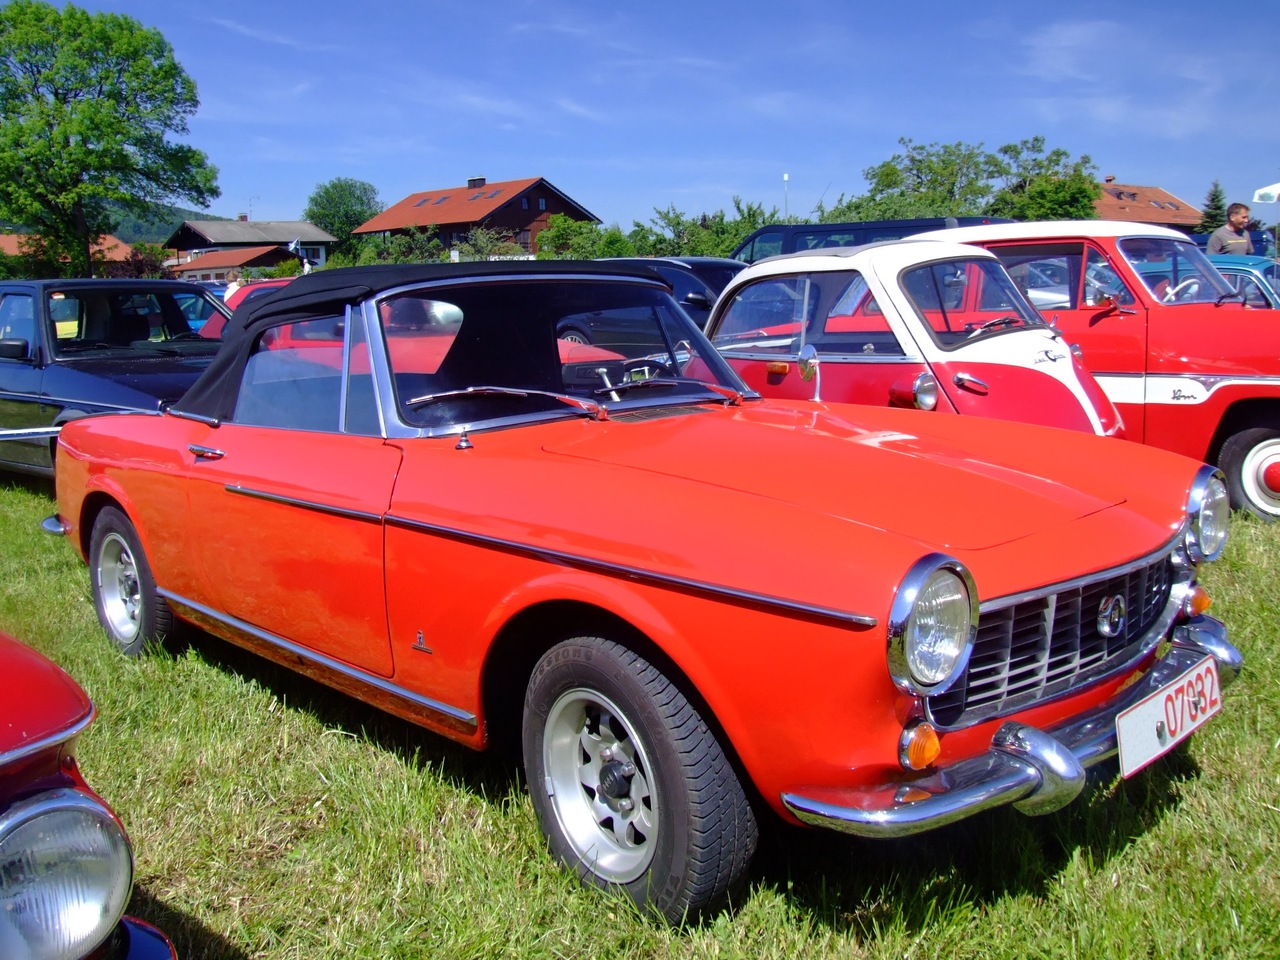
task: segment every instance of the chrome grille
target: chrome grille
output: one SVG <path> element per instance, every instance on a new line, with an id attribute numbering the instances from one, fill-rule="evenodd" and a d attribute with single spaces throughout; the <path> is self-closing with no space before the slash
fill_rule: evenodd
<path id="1" fill-rule="evenodd" d="M 980 613 L 976 642 L 965 673 L 948 692 L 927 698 L 927 710 L 932 721 L 942 727 L 965 726 L 1072 690 L 1138 654 L 1144 637 L 1157 622 L 1169 601 L 1174 580 L 1173 557 L 1166 555 L 1151 563 L 1116 575 Z M 1105 598 L 1118 595 L 1125 598 L 1126 616 L 1122 630 L 1112 638 L 1098 630 L 1099 607 Z"/>

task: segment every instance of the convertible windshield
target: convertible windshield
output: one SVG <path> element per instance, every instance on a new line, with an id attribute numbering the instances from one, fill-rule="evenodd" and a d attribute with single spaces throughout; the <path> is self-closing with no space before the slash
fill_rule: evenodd
<path id="1" fill-rule="evenodd" d="M 1225 297 L 1236 296 L 1233 291 L 1194 243 L 1162 238 L 1122 238 L 1119 247 L 1137 275 L 1153 296 L 1164 303 L 1194 303 L 1215 302 Z"/>
<path id="2" fill-rule="evenodd" d="M 405 423 L 432 429 L 518 418 L 591 414 L 598 404 L 610 408 L 696 402 L 720 402 L 748 391 L 664 290 L 647 283 L 608 281 L 550 281 L 534 279 L 430 287 L 388 297 L 377 306 L 387 346 L 397 405 Z M 646 380 L 646 390 L 631 389 Z"/>

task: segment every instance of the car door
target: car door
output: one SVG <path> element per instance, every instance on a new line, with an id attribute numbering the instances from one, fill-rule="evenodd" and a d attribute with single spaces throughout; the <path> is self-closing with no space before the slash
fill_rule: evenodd
<path id="1" fill-rule="evenodd" d="M 344 317 L 294 321 L 269 329 L 257 341 L 244 371 L 233 417 L 189 443 L 189 540 L 199 555 L 211 605 L 220 617 L 384 677 L 393 672 L 388 635 L 383 574 L 383 520 L 400 463 L 400 450 L 383 443 L 368 381 L 368 364 L 352 364 L 344 375 Z M 367 347 L 355 333 L 357 355 Z"/>
<path id="2" fill-rule="evenodd" d="M 1107 430 L 1111 411 L 1098 409 L 1066 343 L 1043 325 L 999 262 L 989 258 L 938 260 L 903 271 L 896 291 L 905 301 L 900 312 L 936 380 L 941 393 L 957 413 L 1095 432 Z M 893 295 L 888 285 L 892 278 L 883 275 L 887 300 Z"/>
<path id="3" fill-rule="evenodd" d="M 54 412 L 43 410 L 41 400 L 43 373 L 39 358 L 37 302 L 29 291 L 0 291 L 0 430 L 18 430 L 50 426 Z M 47 470 L 51 465 L 51 444 L 49 438 L 17 438 L 9 440 L 0 440 L 0 461 L 20 469 L 31 467 Z"/>
<path id="4" fill-rule="evenodd" d="M 1144 434 L 1145 407 L 1144 378 L 1148 371 L 1148 308 L 1120 255 L 1084 239 L 1037 240 L 983 244 L 998 256 L 1016 281 L 1021 277 L 1047 277 L 1061 281 L 1061 286 L 1040 284 L 1034 291 L 1028 284 L 1027 293 L 1044 317 L 1061 330 L 1067 342 L 1081 346 L 1085 363 L 1123 415 L 1128 438 L 1141 440 Z"/>

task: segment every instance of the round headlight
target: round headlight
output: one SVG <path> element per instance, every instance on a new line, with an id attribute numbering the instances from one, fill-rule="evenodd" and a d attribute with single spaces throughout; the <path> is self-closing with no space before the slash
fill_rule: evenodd
<path id="1" fill-rule="evenodd" d="M 977 616 L 976 593 L 971 575 L 959 561 L 934 553 L 917 562 L 908 573 L 899 589 L 890 612 L 888 661 L 891 675 L 901 690 L 921 695 L 940 694 L 952 685 L 966 666 L 976 632 Z"/>
<path id="2" fill-rule="evenodd" d="M 132 887 L 132 855 L 128 840 L 116 819 L 95 798 L 71 789 L 59 789 L 14 805 L 0 817 L 0 945 L 4 945 L 4 956 L 29 957 L 44 960 L 73 960 L 84 956 L 106 939 L 124 912 Z"/>
<path id="3" fill-rule="evenodd" d="M 1189 526 L 1186 541 L 1188 552 L 1194 562 L 1213 561 L 1221 555 L 1227 540 L 1230 510 L 1229 495 L 1224 477 L 1221 472 L 1211 467 L 1206 466 L 1201 468 L 1193 486 L 1188 505 Z"/>
<path id="4" fill-rule="evenodd" d="M 916 407 L 923 410 L 932 411 L 938 406 L 938 382 L 932 373 L 921 373 L 914 382 L 914 403 Z"/>

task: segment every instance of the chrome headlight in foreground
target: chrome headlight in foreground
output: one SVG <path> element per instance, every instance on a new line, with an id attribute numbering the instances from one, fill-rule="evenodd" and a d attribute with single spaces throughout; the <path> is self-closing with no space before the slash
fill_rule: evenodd
<path id="1" fill-rule="evenodd" d="M 74 789 L 57 789 L 16 804 L 0 816 L 0 955 L 11 960 L 73 960 L 84 956 L 106 939 L 120 920 L 131 892 L 133 863 L 129 841 L 117 820 L 98 800 Z"/>
<path id="2" fill-rule="evenodd" d="M 1216 560 L 1221 554 L 1227 541 L 1230 508 L 1229 496 L 1225 479 L 1221 471 L 1207 465 L 1199 470 L 1192 488 L 1187 508 L 1189 524 L 1185 540 L 1186 548 L 1193 562 L 1197 563 Z"/>
<path id="3" fill-rule="evenodd" d="M 905 577 L 896 594 L 891 608 L 888 627 L 888 666 L 894 682 L 902 691 L 923 696 L 944 692 L 956 681 L 966 667 L 974 642 L 978 617 L 977 595 L 972 576 L 959 561 L 941 554 L 931 554 L 916 562 Z"/>

